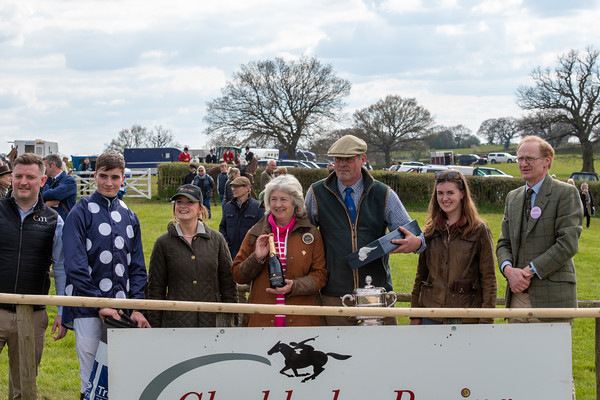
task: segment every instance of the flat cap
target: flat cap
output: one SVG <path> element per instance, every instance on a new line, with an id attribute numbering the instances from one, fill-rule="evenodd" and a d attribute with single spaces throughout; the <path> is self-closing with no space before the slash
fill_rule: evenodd
<path id="1" fill-rule="evenodd" d="M 251 185 L 249 179 L 241 176 L 236 178 L 229 184 L 232 186 L 249 186 Z"/>
<path id="2" fill-rule="evenodd" d="M 275 174 L 281 173 L 283 174 L 287 174 L 287 167 L 283 166 L 279 166 L 281 167 L 277 167 L 273 172 Z"/>
<path id="3" fill-rule="evenodd" d="M 331 157 L 351 157 L 364 154 L 367 152 L 367 145 L 365 141 L 355 136 L 351 135 L 345 135 L 334 143 L 329 149 L 327 155 Z"/>

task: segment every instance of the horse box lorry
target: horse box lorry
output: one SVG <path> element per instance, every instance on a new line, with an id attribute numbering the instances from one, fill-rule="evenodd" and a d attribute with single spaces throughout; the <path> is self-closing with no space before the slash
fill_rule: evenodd
<path id="1" fill-rule="evenodd" d="M 59 153 L 58 148 L 58 143 L 56 142 L 47 141 L 42 139 L 35 139 L 33 140 L 15 140 L 14 144 L 17 148 L 17 157 L 25 153 L 34 153 L 42 157 L 52 154 Z"/>
<path id="2" fill-rule="evenodd" d="M 156 174 L 160 163 L 169 162 L 177 162 L 179 158 L 180 150 L 176 148 L 168 147 L 163 148 L 125 148 L 123 154 L 125 162 L 125 166 L 130 169 L 146 169 L 150 168 L 152 170 L 152 174 Z"/>

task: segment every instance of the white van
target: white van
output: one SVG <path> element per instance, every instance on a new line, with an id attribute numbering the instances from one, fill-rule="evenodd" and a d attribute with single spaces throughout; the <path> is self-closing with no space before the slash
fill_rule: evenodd
<path id="1" fill-rule="evenodd" d="M 492 153 L 488 154 L 488 162 L 492 163 L 492 164 L 505 162 L 510 163 L 516 162 L 517 157 L 504 152 L 502 153 Z"/>
<path id="2" fill-rule="evenodd" d="M 279 151 L 278 149 L 266 148 L 250 148 L 250 151 L 259 159 L 273 159 L 278 160 L 279 158 Z"/>

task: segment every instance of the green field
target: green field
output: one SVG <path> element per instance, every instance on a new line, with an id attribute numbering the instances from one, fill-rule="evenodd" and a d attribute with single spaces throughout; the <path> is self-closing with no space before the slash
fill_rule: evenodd
<path id="1" fill-rule="evenodd" d="M 38 398 L 58 400 L 77 398 L 79 389 L 78 367 L 73 332 L 69 333 L 66 338 L 57 342 L 53 341 L 48 329 L 47 339 L 38 379 Z M 594 334 L 594 319 L 577 319 L 573 326 L 573 371 L 578 399 L 595 399 Z M 597 244 L 600 231 L 600 220 L 593 218 L 590 229 L 584 229 L 580 241 L 580 249 L 575 258 L 578 282 L 578 297 L 582 300 L 599 300 L 600 276 L 596 271 Z M 171 217 L 172 205 L 166 201 L 126 199 L 127 203 L 139 216 L 142 227 L 142 236 L 146 261 L 148 265 L 153 244 L 157 237 L 166 231 L 166 227 Z M 418 256 L 412 255 L 391 255 L 391 261 L 395 291 L 399 293 L 409 293 L 412 289 Z M 557 174 L 559 179 L 566 179 L 572 170 L 579 170 L 572 165 L 581 161 L 558 156 L 551 172 Z M 495 240 L 499 237 L 502 215 L 500 210 L 483 207 L 486 211 L 482 216 L 490 226 Z M 0 354 L 0 398 L 7 398 L 8 369 L 7 351 Z M 423 225 L 425 217 L 424 205 L 408 205 L 409 213 Z M 208 223 L 211 228 L 218 229 L 221 216 L 221 207 L 212 207 L 213 218 Z M 496 167 L 515 176 L 519 176 L 517 164 L 497 164 Z M 504 297 L 505 280 L 498 271 L 498 296 Z M 57 308 L 49 307 L 50 324 L 55 314 Z M 408 324 L 407 318 L 399 318 L 400 324 Z M 497 319 L 496 324 L 505 322 Z"/>

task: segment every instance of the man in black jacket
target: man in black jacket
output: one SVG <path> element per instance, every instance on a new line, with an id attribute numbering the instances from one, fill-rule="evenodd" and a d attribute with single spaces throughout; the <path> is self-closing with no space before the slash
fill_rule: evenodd
<path id="1" fill-rule="evenodd" d="M 184 178 L 184 180 L 183 184 L 192 184 L 196 175 L 196 165 L 192 164 L 190 164 L 189 167 L 189 171 Z"/>
<path id="2" fill-rule="evenodd" d="M 43 159 L 34 153 L 26 153 L 16 158 L 14 163 L 12 189 L 12 197 L 0 199 L 0 238 L 0 292 L 12 294 L 28 294 L 47 295 L 50 287 L 49 266 L 53 264 L 56 293 L 60 295 L 64 295 L 66 277 L 64 271 L 64 258 L 62 246 L 62 233 L 63 221 L 56 211 L 45 205 L 40 192 L 46 180 Z M 8 344 L 9 369 L 15 399 L 21 399 L 21 384 L 19 360 L 19 335 L 17 324 L 16 306 L 12 304 L 0 304 L 0 352 Z M 33 320 L 34 324 L 34 337 L 36 369 L 41 360 L 48 319 L 45 306 L 34 306 Z M 66 335 L 66 328 L 61 326 L 62 308 L 60 306 L 56 318 L 53 324 L 52 333 L 58 332 L 54 339 L 58 340 Z"/>
<path id="3" fill-rule="evenodd" d="M 219 230 L 225 238 L 229 247 L 232 259 L 234 259 L 238 252 L 244 238 L 249 229 L 264 216 L 265 208 L 259 208 L 259 202 L 249 196 L 250 188 L 250 182 L 248 178 L 244 177 L 237 177 L 230 184 L 233 191 L 234 197 L 231 201 L 223 205 L 223 212 Z"/>

